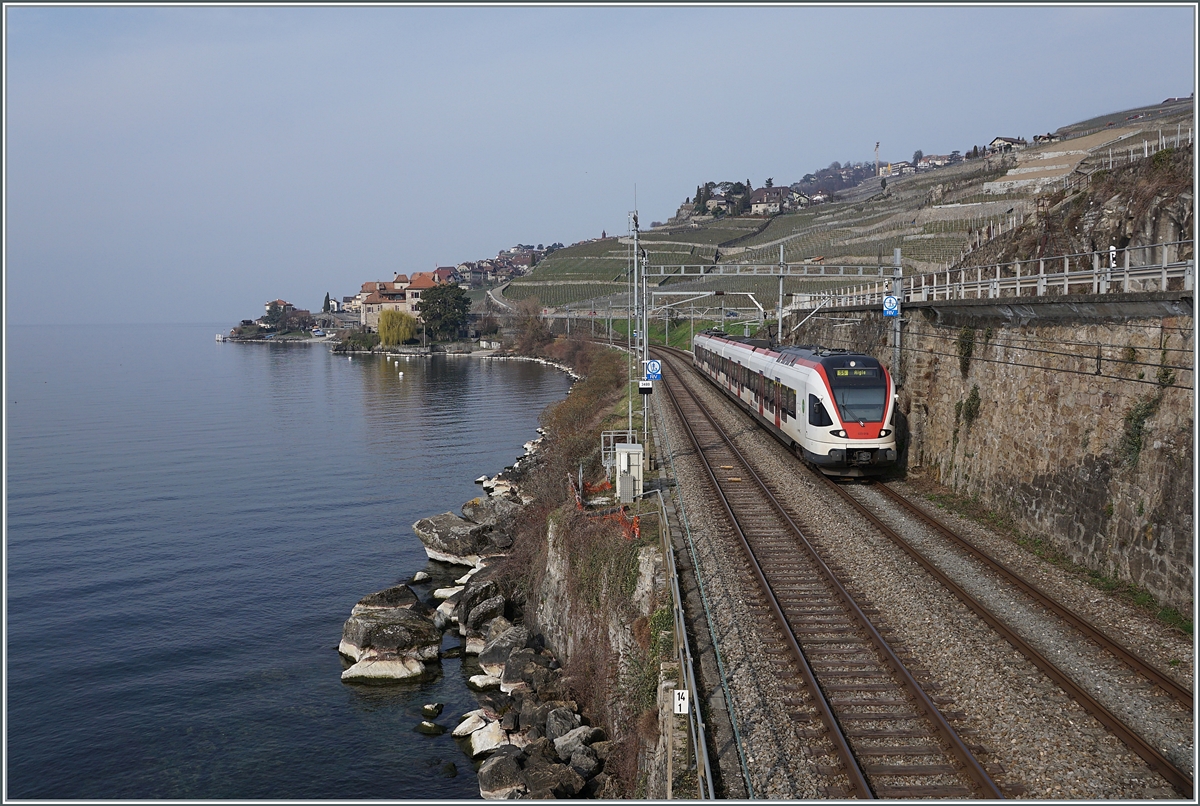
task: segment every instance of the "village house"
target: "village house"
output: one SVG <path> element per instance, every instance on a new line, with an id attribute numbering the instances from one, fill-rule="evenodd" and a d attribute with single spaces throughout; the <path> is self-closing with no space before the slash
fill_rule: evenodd
<path id="1" fill-rule="evenodd" d="M 1027 141 L 1023 138 L 996 137 L 988 145 L 987 150 L 991 153 L 1005 152 L 1013 150 L 1018 150 L 1023 148 L 1027 145 Z"/>
<path id="2" fill-rule="evenodd" d="M 752 215 L 769 215 L 776 214 L 791 207 L 793 191 L 787 187 L 762 187 L 751 192 L 749 199 L 750 211 Z"/>
<path id="3" fill-rule="evenodd" d="M 363 283 L 357 298 L 361 325 L 373 331 L 378 329 L 379 317 L 384 310 L 395 310 L 410 314 L 413 313 L 407 289 L 410 285 L 409 278 L 403 274 L 396 274 L 393 281 L 372 281 Z"/>
<path id="4" fill-rule="evenodd" d="M 713 194 L 706 202 L 705 206 L 708 213 L 713 213 L 719 210 L 722 212 L 728 212 L 729 206 L 729 200 L 722 194 Z"/>

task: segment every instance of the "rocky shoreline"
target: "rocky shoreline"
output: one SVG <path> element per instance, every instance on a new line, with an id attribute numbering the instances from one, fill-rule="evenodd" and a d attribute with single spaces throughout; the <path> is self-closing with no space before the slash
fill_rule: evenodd
<path id="1" fill-rule="evenodd" d="M 461 715 L 452 732 L 463 752 L 477 763 L 480 793 L 483 798 L 611 798 L 615 791 L 604 768 L 612 744 L 601 728 L 589 726 L 568 692 L 559 660 L 546 648 L 544 636 L 532 632 L 522 623 L 520 607 L 506 598 L 497 572 L 513 542 L 512 520 L 530 500 L 522 497 L 518 482 L 530 463 L 535 462 L 541 438 L 525 444 L 525 455 L 496 477 L 477 479 L 486 494 L 463 504 L 461 514 L 447 512 L 417 521 L 413 528 L 430 559 L 447 566 L 440 580 L 420 571 L 409 581 L 366 596 L 353 607 L 337 650 L 344 658 L 343 682 L 355 684 L 394 684 L 423 679 L 442 658 L 461 653 L 466 671 L 477 663 L 480 672 L 470 676 L 467 684 L 480 707 Z M 437 735 L 447 729 L 435 721 L 443 707 L 432 702 L 423 709 L 426 719 L 416 730 Z M 458 635 L 462 646 L 443 650 L 446 636 Z M 424 601 L 413 586 L 433 589 Z M 543 359 L 533 359 L 575 373 Z M 453 568 L 466 571 L 455 578 Z"/>

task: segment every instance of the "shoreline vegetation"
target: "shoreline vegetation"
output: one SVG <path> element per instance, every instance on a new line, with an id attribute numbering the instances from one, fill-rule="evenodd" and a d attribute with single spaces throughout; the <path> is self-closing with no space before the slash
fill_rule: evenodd
<path id="1" fill-rule="evenodd" d="M 547 640 L 546 631 L 561 635 L 590 628 L 587 620 L 607 618 L 606 607 L 582 617 L 570 601 L 549 613 L 544 607 L 548 544 L 555 529 L 586 537 L 596 560 L 626 555 L 640 551 L 614 525 L 579 518 L 564 478 L 582 470 L 589 481 L 605 478 L 598 457 L 599 432 L 625 398 L 625 358 L 612 349 L 578 339 L 556 339 L 544 329 L 519 340 L 515 349 L 477 349 L 455 353 L 542 363 L 569 373 L 575 381 L 565 397 L 542 412 L 538 438 L 525 444 L 525 454 L 494 477 L 477 478 L 485 494 L 463 504 L 460 513 L 448 512 L 421 519 L 412 526 L 432 563 L 406 582 L 366 596 L 353 606 L 339 645 L 346 683 L 403 685 L 424 678 L 427 664 L 438 664 L 443 657 L 461 657 L 468 686 L 480 707 L 455 717 L 457 724 L 440 725 L 441 703 L 428 703 L 416 731 L 438 736 L 449 729 L 465 755 L 477 764 L 481 797 L 492 799 L 517 797 L 612 798 L 636 792 L 643 733 L 634 726 L 647 709 L 629 715 L 618 700 L 633 701 L 621 676 L 621 660 L 612 648 L 592 647 L 579 658 L 563 659 Z M 457 634 L 461 644 L 442 650 L 444 636 Z M 543 620 L 574 622 L 539 630 L 539 614 Z M 612 691 L 596 691 L 598 679 L 618 683 Z M 371 353 L 412 354 L 410 347 Z"/>

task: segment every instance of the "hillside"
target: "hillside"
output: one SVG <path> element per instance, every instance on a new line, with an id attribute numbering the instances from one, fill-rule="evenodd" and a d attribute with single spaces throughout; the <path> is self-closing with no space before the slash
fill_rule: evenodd
<path id="1" fill-rule="evenodd" d="M 717 289 L 754 292 L 762 304 L 774 304 L 779 284 L 768 267 L 779 263 L 781 246 L 785 261 L 873 267 L 891 263 L 894 248 L 900 248 L 905 274 L 941 271 L 962 264 L 976 265 L 988 243 L 1037 218 L 1039 208 L 1056 205 L 1086 189 L 1093 174 L 1139 161 L 1143 154 L 1157 152 L 1160 134 L 1173 143 L 1177 133 L 1185 146 L 1190 141 L 1193 114 L 1192 99 L 1109 114 L 1058 129 L 1060 140 L 887 180 L 886 190 L 875 177 L 839 194 L 835 201 L 773 216 L 698 217 L 638 233 L 651 266 L 691 266 L 692 278 L 670 277 L 657 284 L 658 290 Z M 507 300 L 536 298 L 545 306 L 582 308 L 625 307 L 626 274 L 634 243 L 630 236 L 581 243 L 559 250 L 504 290 Z M 763 265 L 763 276 L 696 276 L 697 267 L 717 268 L 734 264 Z M 831 282 L 817 279 L 787 278 L 784 292 L 813 291 Z M 1070 238 L 1046 239 L 1043 248 L 1051 252 L 1076 246 Z"/>

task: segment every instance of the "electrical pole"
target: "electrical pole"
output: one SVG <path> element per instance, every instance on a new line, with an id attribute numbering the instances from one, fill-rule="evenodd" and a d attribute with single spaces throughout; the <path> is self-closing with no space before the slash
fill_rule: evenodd
<path id="1" fill-rule="evenodd" d="M 786 265 L 784 259 L 784 246 L 781 242 L 780 247 L 780 258 L 779 265 L 780 269 L 779 280 L 779 291 L 777 311 L 777 341 L 778 345 L 782 346 L 782 330 L 784 273 L 786 269 Z"/>
<path id="2" fill-rule="evenodd" d="M 643 252 L 642 278 L 642 294 L 642 358 L 643 378 L 648 359 L 648 310 L 647 303 L 648 299 L 646 273 L 648 266 L 648 256 Z M 648 446 L 648 405 L 649 395 L 643 395 L 643 444 Z M 646 456 L 646 462 L 650 458 Z"/>
<path id="3" fill-rule="evenodd" d="M 627 319 L 627 328 L 629 332 L 630 364 L 630 392 L 628 426 L 630 437 L 634 434 L 632 414 L 633 404 L 635 366 L 637 359 L 636 343 L 634 339 L 634 329 L 637 306 L 637 268 L 639 255 L 638 250 L 638 217 L 635 209 L 632 215 L 634 241 L 633 264 L 630 282 L 633 292 L 626 302 L 631 302 Z"/>
<path id="4" fill-rule="evenodd" d="M 901 339 L 901 315 L 896 315 L 893 322 L 893 349 L 892 366 L 893 382 L 896 388 L 899 388 L 901 381 L 900 371 Z M 901 261 L 901 248 L 894 248 L 892 294 L 901 304 L 901 310 L 903 310 L 903 279 Z"/>

